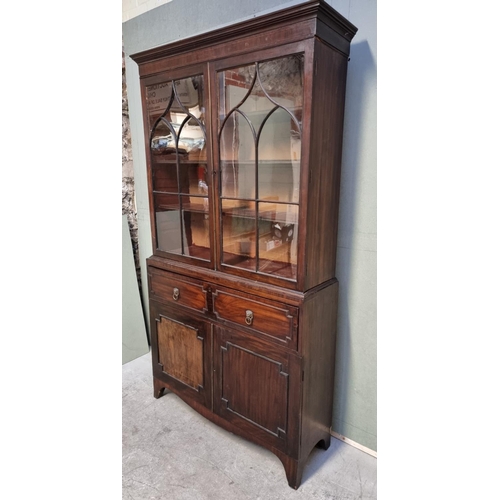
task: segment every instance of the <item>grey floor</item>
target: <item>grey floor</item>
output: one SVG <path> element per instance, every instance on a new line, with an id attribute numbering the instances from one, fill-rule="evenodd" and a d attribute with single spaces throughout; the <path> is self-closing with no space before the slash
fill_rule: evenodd
<path id="1" fill-rule="evenodd" d="M 122 453 L 123 499 L 228 500 L 253 499 L 257 500 L 302 499 L 368 500 L 377 498 L 377 459 L 335 438 L 327 451 L 314 449 L 305 468 L 301 487 L 296 491 L 288 486 L 282 464 L 271 452 L 223 430 L 202 417 L 171 392 L 157 400 L 153 396 L 150 353 L 123 365 L 123 385 L 123 448 Z"/>

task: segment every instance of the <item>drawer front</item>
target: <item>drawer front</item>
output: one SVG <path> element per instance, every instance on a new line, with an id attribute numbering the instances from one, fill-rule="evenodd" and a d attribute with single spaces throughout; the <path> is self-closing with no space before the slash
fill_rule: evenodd
<path id="1" fill-rule="evenodd" d="M 295 349 L 297 348 L 297 329 L 298 311 L 296 307 L 247 295 L 240 295 L 229 289 L 218 288 L 213 294 L 213 310 L 218 319 L 231 324 L 241 326 L 263 335 L 270 339 Z"/>
<path id="2" fill-rule="evenodd" d="M 149 285 L 149 290 L 151 298 L 180 306 L 203 313 L 207 311 L 207 295 L 201 282 L 151 267 L 148 269 Z"/>

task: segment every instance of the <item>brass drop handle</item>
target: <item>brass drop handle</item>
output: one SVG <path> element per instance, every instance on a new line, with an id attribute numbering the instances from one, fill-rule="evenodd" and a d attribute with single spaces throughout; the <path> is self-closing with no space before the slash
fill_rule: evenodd
<path id="1" fill-rule="evenodd" d="M 177 301 L 179 299 L 180 295 L 180 290 L 178 288 L 174 288 L 173 291 L 173 300 Z"/>
<path id="2" fill-rule="evenodd" d="M 253 317 L 253 312 L 250 310 L 246 310 L 245 322 L 247 325 L 251 325 L 253 321 L 254 315 Z"/>

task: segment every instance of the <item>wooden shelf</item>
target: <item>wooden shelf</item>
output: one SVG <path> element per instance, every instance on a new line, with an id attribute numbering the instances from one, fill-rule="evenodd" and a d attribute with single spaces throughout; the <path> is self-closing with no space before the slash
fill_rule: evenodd
<path id="1" fill-rule="evenodd" d="M 172 159 L 164 158 L 159 155 L 152 155 L 152 163 L 153 165 L 160 164 L 171 164 L 176 165 L 177 162 L 176 159 Z M 180 160 L 180 164 L 199 164 L 206 165 L 207 163 L 206 157 L 205 159 L 197 160 L 186 160 L 181 157 Z"/>
<path id="2" fill-rule="evenodd" d="M 297 224 L 297 216 L 290 217 L 290 215 L 282 211 L 280 212 L 272 210 L 267 210 L 265 211 L 259 211 L 258 216 L 259 220 L 267 220 L 271 222 L 281 222 L 284 224 Z M 222 209 L 222 215 L 237 218 L 248 218 L 255 219 L 256 215 L 256 211 L 254 209 L 244 208 L 232 208 L 228 209 Z M 265 203 L 275 203 L 271 202 L 265 201 Z"/>
<path id="3" fill-rule="evenodd" d="M 195 213 L 199 213 L 208 214 L 209 210 L 204 208 L 203 204 L 187 203 L 182 203 L 182 210 Z M 161 211 L 179 211 L 179 205 L 173 204 L 169 204 L 165 205 L 161 204 L 154 208 L 156 212 Z"/>

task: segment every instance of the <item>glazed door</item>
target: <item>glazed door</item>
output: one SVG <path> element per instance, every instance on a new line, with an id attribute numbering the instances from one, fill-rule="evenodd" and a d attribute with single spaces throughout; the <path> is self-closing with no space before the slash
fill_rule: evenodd
<path id="1" fill-rule="evenodd" d="M 298 431 L 299 400 L 300 394 L 300 358 L 296 355 L 256 339 L 252 336 L 233 330 L 217 328 L 214 343 L 214 411 L 222 417 L 238 426 L 253 437 L 272 444 L 281 450 L 288 451 L 295 441 Z"/>
<path id="2" fill-rule="evenodd" d="M 297 281 L 302 142 L 302 120 L 304 104 L 304 80 L 305 54 L 299 51 L 288 55 L 281 55 L 275 50 L 217 62 L 215 81 L 217 92 L 217 149 L 214 156 L 218 173 L 220 245 L 220 256 L 218 260 L 222 270 L 235 274 L 267 277 L 274 279 Z M 298 51 L 301 47 L 295 46 L 288 49 Z"/>
<path id="3" fill-rule="evenodd" d="M 145 119 L 148 135 L 146 139 L 149 162 L 150 201 L 153 232 L 154 254 L 213 268 L 213 217 L 211 213 L 211 192 L 210 167 L 211 149 L 207 114 L 208 104 L 206 66 L 197 66 L 146 79 L 143 89 L 146 113 Z"/>
<path id="4" fill-rule="evenodd" d="M 190 314 L 175 311 L 155 301 L 150 301 L 152 342 L 153 373 L 155 377 L 166 383 L 182 398 L 188 400 L 195 400 L 211 409 L 211 324 Z"/>

